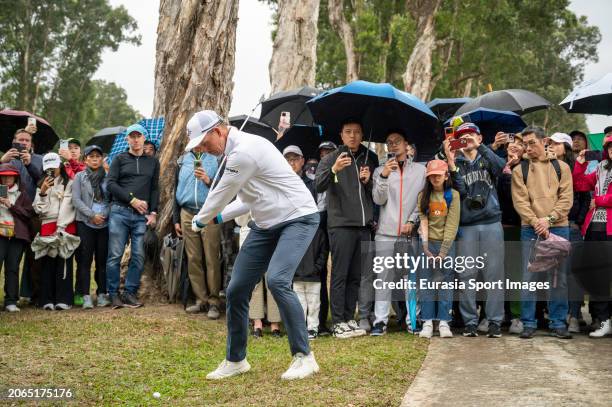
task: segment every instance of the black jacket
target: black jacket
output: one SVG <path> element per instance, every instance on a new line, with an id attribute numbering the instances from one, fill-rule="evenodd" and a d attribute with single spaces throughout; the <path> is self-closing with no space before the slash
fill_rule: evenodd
<path id="1" fill-rule="evenodd" d="M 514 207 L 512 197 L 511 186 L 512 174 L 502 173 L 498 178 L 497 189 L 500 206 L 502 213 L 502 225 L 521 226 L 521 219 Z"/>
<path id="2" fill-rule="evenodd" d="M 372 175 L 379 164 L 377 156 L 361 144 L 355 156 L 351 152 L 352 164 L 340 171 L 334 176 L 331 169 L 340 153 L 338 149 L 326 155 L 320 162 L 317 168 L 315 182 L 317 193 L 327 191 L 328 228 L 341 227 L 367 227 L 373 221 Z M 367 184 L 361 183 L 359 179 L 359 168 L 367 164 L 370 169 L 370 178 Z"/>
<path id="3" fill-rule="evenodd" d="M 143 156 L 135 156 L 126 151 L 116 156 L 113 160 L 107 177 L 108 181 L 108 188 L 112 196 L 112 203 L 124 206 L 129 206 L 132 199 L 135 198 L 148 202 L 149 212 L 157 212 L 159 200 L 159 163 L 156 157 Z"/>
<path id="4" fill-rule="evenodd" d="M 328 243 L 325 237 L 326 231 L 318 227 L 316 233 L 311 243 L 307 249 L 298 267 L 294 276 L 294 281 L 309 282 L 321 282 L 320 278 L 322 271 L 326 268 L 327 264 Z"/>

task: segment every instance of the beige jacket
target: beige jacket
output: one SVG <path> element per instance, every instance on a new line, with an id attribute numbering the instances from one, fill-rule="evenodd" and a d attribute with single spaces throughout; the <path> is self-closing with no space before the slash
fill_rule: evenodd
<path id="1" fill-rule="evenodd" d="M 72 188 L 73 180 L 69 181 L 64 189 L 61 177 L 57 177 L 54 181 L 54 186 L 48 190 L 46 196 L 40 196 L 40 188 L 38 188 L 35 199 L 33 204 L 34 210 L 39 216 L 42 224 L 53 222 L 57 221 L 57 225 L 58 229 L 63 229 L 75 220 L 75 209 L 72 203 Z"/>

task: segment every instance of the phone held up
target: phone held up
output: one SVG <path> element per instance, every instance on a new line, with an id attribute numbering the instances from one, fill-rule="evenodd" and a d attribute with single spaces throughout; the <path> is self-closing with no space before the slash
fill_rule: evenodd
<path id="1" fill-rule="evenodd" d="M 445 127 L 444 132 L 445 130 L 445 138 L 450 138 L 454 137 L 455 131 L 453 127 Z"/>
<path id="2" fill-rule="evenodd" d="M 467 139 L 461 138 L 459 139 L 451 140 L 449 144 L 450 150 L 454 151 L 467 147 L 468 142 Z"/>
<path id="3" fill-rule="evenodd" d="M 279 128 L 283 128 L 286 129 L 290 128 L 291 124 L 290 123 L 291 121 L 290 116 L 290 112 L 288 111 L 282 111 L 281 114 L 279 124 Z"/>
<path id="4" fill-rule="evenodd" d="M 8 186 L 6 185 L 0 184 L 0 198 L 8 198 Z"/>
<path id="5" fill-rule="evenodd" d="M 69 141 L 67 140 L 60 140 L 60 144 L 59 148 L 64 150 L 68 150 L 69 146 Z"/>
<path id="6" fill-rule="evenodd" d="M 593 150 L 587 150 L 585 153 L 585 161 L 601 161 L 602 157 L 602 155 L 601 151 Z"/>
<path id="7" fill-rule="evenodd" d="M 349 153 L 349 149 L 348 146 L 344 145 L 342 145 L 338 147 L 338 151 L 340 152 L 340 157 L 344 158 L 346 157 L 350 157 Z"/>
<path id="8" fill-rule="evenodd" d="M 396 159 L 396 153 L 390 152 L 388 152 L 387 155 L 387 160 L 391 160 Z"/>

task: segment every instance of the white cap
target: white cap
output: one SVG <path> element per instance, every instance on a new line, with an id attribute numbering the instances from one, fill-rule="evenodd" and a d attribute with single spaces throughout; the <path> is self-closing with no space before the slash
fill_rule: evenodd
<path id="1" fill-rule="evenodd" d="M 303 157 L 303 155 L 302 151 L 299 147 L 294 145 L 289 145 L 291 146 L 287 146 L 283 151 L 283 156 L 285 156 L 290 153 L 292 153 Z"/>
<path id="2" fill-rule="evenodd" d="M 61 162 L 60 156 L 57 154 L 52 152 L 44 155 L 43 160 L 43 171 L 46 171 L 48 169 L 53 169 L 60 168 Z"/>
<path id="3" fill-rule="evenodd" d="M 187 133 L 189 137 L 189 141 L 184 151 L 190 151 L 201 143 L 207 133 L 222 121 L 218 114 L 211 110 L 206 110 L 195 113 L 187 123 Z"/>
<path id="4" fill-rule="evenodd" d="M 559 132 L 555 132 L 550 138 L 551 140 L 558 143 L 565 143 L 570 145 L 571 147 L 572 143 L 572 139 L 568 134 Z"/>

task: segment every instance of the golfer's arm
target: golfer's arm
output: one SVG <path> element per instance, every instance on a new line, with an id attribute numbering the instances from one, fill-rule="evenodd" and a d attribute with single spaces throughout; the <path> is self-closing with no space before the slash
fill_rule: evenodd
<path id="1" fill-rule="evenodd" d="M 237 197 L 236 200 L 232 201 L 230 204 L 225 207 L 221 213 L 221 218 L 222 222 L 226 222 L 236 218 L 249 212 L 250 208 L 245 204 Z"/>

